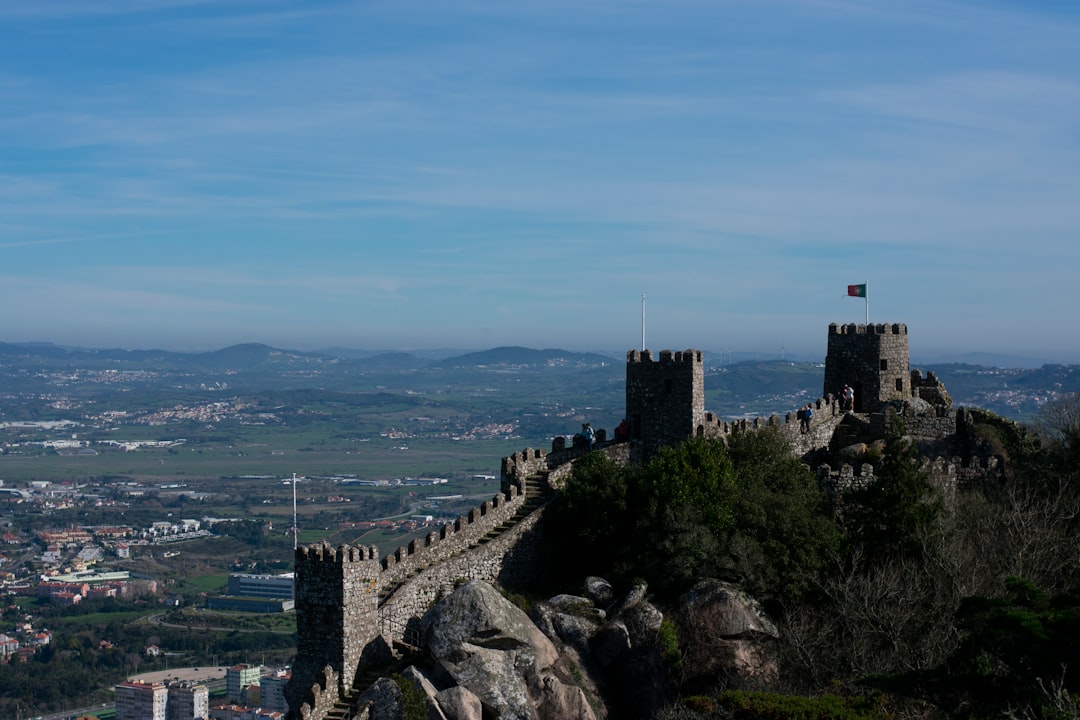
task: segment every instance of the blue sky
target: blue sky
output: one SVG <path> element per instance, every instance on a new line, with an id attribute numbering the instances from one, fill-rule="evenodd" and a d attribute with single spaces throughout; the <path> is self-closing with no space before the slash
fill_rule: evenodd
<path id="1" fill-rule="evenodd" d="M 0 0 L 0 341 L 206 351 L 245 341 L 290 348 L 483 348 L 508 345 L 622 352 L 641 345 L 641 294 L 646 293 L 646 344 L 651 348 L 807 353 L 823 358 L 829 322 L 863 322 L 864 303 L 844 296 L 847 284 L 868 282 L 870 322 L 907 322 L 912 353 L 986 351 L 1080 362 L 1080 11 L 1075 3 L 817 0 L 611 1 L 277 2 L 273 0 Z"/>

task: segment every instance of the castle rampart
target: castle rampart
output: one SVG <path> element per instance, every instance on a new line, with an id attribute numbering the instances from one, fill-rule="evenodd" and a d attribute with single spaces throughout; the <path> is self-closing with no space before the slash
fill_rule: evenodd
<path id="1" fill-rule="evenodd" d="M 463 582 L 477 579 L 510 587 L 521 586 L 537 579 L 539 569 L 543 563 L 543 549 L 537 534 L 537 526 L 542 520 L 544 509 L 540 509 L 490 540 L 448 557 L 440 562 L 428 566 L 417 574 L 406 579 L 385 598 L 378 609 L 378 618 L 382 637 L 388 642 L 403 640 L 410 621 L 423 615 L 438 598 Z"/>
<path id="2" fill-rule="evenodd" d="M 948 458 L 940 456 L 932 459 L 924 458 L 921 462 L 921 469 L 927 473 L 932 485 L 938 489 L 946 502 L 953 502 L 958 488 L 962 488 L 972 483 L 981 482 L 996 475 L 999 465 L 997 458 L 972 458 L 965 460 L 959 457 Z M 865 462 L 856 467 L 845 462 L 836 471 L 826 464 L 817 467 L 818 483 L 838 504 L 842 504 L 842 497 L 845 492 L 870 485 L 875 479 L 874 465 Z"/>
<path id="3" fill-rule="evenodd" d="M 696 436 L 726 440 L 734 434 L 753 431 L 771 426 L 776 427 L 781 436 L 785 439 L 797 456 L 802 457 L 816 450 L 827 447 L 836 428 L 844 418 L 837 399 L 831 396 L 826 396 L 811 403 L 814 413 L 809 432 L 803 432 L 795 411 L 787 413 L 783 416 L 776 415 L 724 422 L 711 412 L 704 414 L 703 421 L 695 430 Z"/>
<path id="4" fill-rule="evenodd" d="M 526 479 L 539 476 L 554 487 L 565 482 L 572 469 L 572 461 L 585 452 L 574 447 L 550 451 L 526 449 L 502 460 L 501 493 L 422 539 L 415 540 L 379 559 L 377 548 L 344 545 L 334 548 L 325 543 L 298 548 L 295 556 L 298 642 L 292 677 L 285 693 L 291 709 L 300 707 L 308 720 L 324 718 L 319 709 L 329 707 L 351 687 L 370 650 L 378 655 L 383 647 L 403 639 L 409 620 L 420 616 L 443 594 L 464 580 L 480 579 L 506 586 L 523 585 L 538 578 L 545 561 L 537 532 L 543 507 L 510 524 L 528 498 Z M 620 463 L 629 460 L 629 445 L 608 443 L 595 449 Z M 325 686 L 325 678 L 332 677 L 336 687 Z"/>
<path id="5" fill-rule="evenodd" d="M 439 563 L 473 545 L 497 527 L 512 518 L 525 499 L 516 486 L 511 486 L 509 493 L 497 495 L 447 525 L 419 540 L 414 540 L 384 557 L 381 562 L 382 573 L 379 580 L 383 592 L 389 587 L 400 582 L 430 565 Z"/>
<path id="6" fill-rule="evenodd" d="M 341 696 L 339 688 L 339 676 L 328 665 L 318 676 L 316 680 L 304 698 L 300 700 L 299 706 L 300 708 L 296 715 L 300 720 L 320 720 L 328 716 Z"/>

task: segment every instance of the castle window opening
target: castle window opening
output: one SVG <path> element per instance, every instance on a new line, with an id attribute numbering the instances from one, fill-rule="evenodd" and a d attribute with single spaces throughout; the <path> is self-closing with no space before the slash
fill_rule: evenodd
<path id="1" fill-rule="evenodd" d="M 901 378 L 897 378 L 895 382 L 896 386 L 896 390 L 899 392 L 903 392 L 904 390 L 903 381 Z"/>
<path id="2" fill-rule="evenodd" d="M 888 369 L 888 360 L 886 359 L 881 359 L 880 364 L 880 370 L 883 371 L 887 371 Z"/>

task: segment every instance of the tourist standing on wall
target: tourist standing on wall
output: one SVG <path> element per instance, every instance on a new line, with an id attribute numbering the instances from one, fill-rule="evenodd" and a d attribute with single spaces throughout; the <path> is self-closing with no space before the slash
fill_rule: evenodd
<path id="1" fill-rule="evenodd" d="M 614 438 L 616 442 L 624 442 L 629 440 L 629 424 L 627 419 L 623 418 L 619 425 L 616 428 L 614 432 Z"/>
<path id="2" fill-rule="evenodd" d="M 585 448 L 586 452 L 590 452 L 592 450 L 595 438 L 595 435 L 590 423 L 585 422 L 582 427 L 582 435 L 585 441 Z"/>

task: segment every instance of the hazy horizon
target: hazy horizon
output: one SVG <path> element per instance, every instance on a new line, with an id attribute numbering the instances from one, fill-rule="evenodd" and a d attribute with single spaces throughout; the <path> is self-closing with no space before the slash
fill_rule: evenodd
<path id="1" fill-rule="evenodd" d="M 616 360 L 622 360 L 628 351 L 640 349 L 640 345 L 621 349 L 611 348 L 552 346 L 536 346 L 512 344 L 471 347 L 442 347 L 433 345 L 412 347 L 343 346 L 301 347 L 282 346 L 256 341 L 247 341 L 202 348 L 185 348 L 154 346 L 129 347 L 110 345 L 76 345 L 39 340 L 27 341 L 0 340 L 8 344 L 23 346 L 47 346 L 90 351 L 114 350 L 127 351 L 158 351 L 192 354 L 210 353 L 237 346 L 251 344 L 268 346 L 276 350 L 306 353 L 344 353 L 371 356 L 382 354 L 403 353 L 438 359 L 508 347 L 520 347 L 531 350 L 543 350 L 554 349 L 568 352 L 601 354 Z M 911 353 L 912 369 L 919 367 L 920 363 L 940 362 L 953 363 L 962 362 L 1009 368 L 1032 368 L 1047 364 L 1080 364 L 1063 356 L 1045 356 L 1017 353 L 992 353 L 976 349 L 964 350 L 921 349 Z M 717 348 L 693 344 L 676 347 L 647 347 L 654 355 L 664 350 L 679 351 L 689 349 L 701 350 L 705 355 L 706 365 L 724 364 L 745 359 L 787 359 L 803 362 L 824 362 L 826 352 L 824 342 L 820 355 L 791 351 L 785 348 L 773 349 L 749 349 Z"/>

